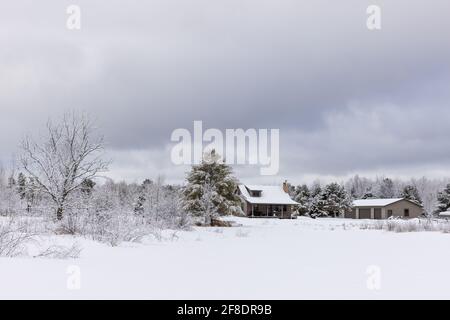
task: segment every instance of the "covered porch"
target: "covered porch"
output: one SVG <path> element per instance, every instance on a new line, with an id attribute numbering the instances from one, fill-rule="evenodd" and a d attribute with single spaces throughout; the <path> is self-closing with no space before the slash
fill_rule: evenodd
<path id="1" fill-rule="evenodd" d="M 290 219 L 292 211 L 291 205 L 279 204 L 253 204 L 249 203 L 247 207 L 247 216 L 253 218 L 281 218 Z"/>

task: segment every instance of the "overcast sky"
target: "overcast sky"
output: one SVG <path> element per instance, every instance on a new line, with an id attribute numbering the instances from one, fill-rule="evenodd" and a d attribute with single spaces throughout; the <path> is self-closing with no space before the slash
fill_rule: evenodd
<path id="1" fill-rule="evenodd" d="M 22 136 L 28 132 L 39 132 L 48 117 L 59 117 L 67 110 L 85 110 L 95 118 L 108 144 L 108 155 L 114 160 L 109 176 L 136 182 L 162 173 L 168 182 L 181 182 L 188 167 L 175 167 L 170 160 L 170 135 L 175 128 L 192 129 L 194 120 L 202 120 L 205 128 L 280 128 L 280 171 L 278 176 L 260 177 L 259 168 L 235 167 L 238 178 L 245 182 L 277 183 L 285 179 L 296 183 L 343 178 L 352 174 L 404 177 L 426 175 L 431 177 L 450 176 L 450 0 L 345 1 L 255 0 L 140 0 L 32 1 L 16 0 L 0 3 L 0 159 L 8 166 Z M 382 30 L 371 31 L 366 28 L 366 9 L 373 3 L 382 8 Z M 75 3 L 81 7 L 81 30 L 71 31 L 66 28 L 66 7 Z"/>

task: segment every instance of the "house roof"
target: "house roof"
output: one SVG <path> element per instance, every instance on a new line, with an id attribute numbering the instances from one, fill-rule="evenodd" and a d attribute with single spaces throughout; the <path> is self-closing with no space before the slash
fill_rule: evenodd
<path id="1" fill-rule="evenodd" d="M 402 198 L 390 198 L 388 199 L 364 199 L 354 200 L 353 202 L 353 206 L 358 207 L 383 207 L 397 202 L 403 200 L 409 200 Z M 410 201 L 413 203 L 415 202 Z"/>
<path id="2" fill-rule="evenodd" d="M 444 211 L 446 212 L 441 212 L 440 211 L 439 216 L 450 217 L 450 211 Z"/>
<path id="3" fill-rule="evenodd" d="M 254 185 L 239 185 L 239 190 L 243 198 L 250 203 L 255 204 L 267 204 L 290 205 L 294 205 L 299 204 L 292 200 L 289 195 L 285 192 L 281 186 L 276 186 Z M 249 194 L 248 190 L 255 191 L 261 191 L 261 197 L 254 197 Z"/>

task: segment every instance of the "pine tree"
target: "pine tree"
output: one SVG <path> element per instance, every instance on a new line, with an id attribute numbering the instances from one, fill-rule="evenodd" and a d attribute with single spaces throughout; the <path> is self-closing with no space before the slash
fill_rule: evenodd
<path id="1" fill-rule="evenodd" d="M 293 200 L 299 203 L 297 207 L 297 211 L 299 215 L 304 215 L 308 214 L 310 210 L 311 194 L 307 185 L 300 185 L 302 186 L 297 186 L 295 189 Z"/>
<path id="2" fill-rule="evenodd" d="M 343 215 L 347 211 L 351 210 L 351 201 L 349 196 L 345 190 L 343 186 L 342 186 L 337 183 L 332 183 L 328 185 L 323 191 L 321 195 L 323 210 L 327 216 L 337 217 Z"/>
<path id="3" fill-rule="evenodd" d="M 375 198 L 375 196 L 373 192 L 372 193 L 372 188 L 368 188 L 365 192 L 362 197 L 362 199 L 371 199 Z"/>
<path id="4" fill-rule="evenodd" d="M 402 190 L 400 195 L 401 197 L 409 200 L 414 202 L 418 204 L 422 204 L 422 200 L 421 199 L 418 191 L 416 187 L 412 185 L 406 185 Z"/>
<path id="5" fill-rule="evenodd" d="M 206 222 L 211 221 L 210 213 L 215 212 L 220 215 L 227 215 L 241 213 L 241 201 L 239 197 L 236 193 L 237 181 L 232 175 L 232 169 L 220 159 L 220 156 L 213 150 L 205 154 L 201 164 L 193 166 L 191 171 L 187 176 L 187 184 L 183 189 L 182 193 L 183 197 L 183 208 L 193 216 L 204 217 Z M 214 204 L 213 208 L 211 203 Z"/>
<path id="6" fill-rule="evenodd" d="M 140 187 L 139 195 L 137 200 L 134 206 L 134 211 L 136 214 L 143 215 L 145 211 L 145 204 L 147 201 L 148 194 L 150 193 L 149 190 L 153 184 L 153 182 L 149 179 L 145 179 Z"/>
<path id="7" fill-rule="evenodd" d="M 27 188 L 27 180 L 24 174 L 23 173 L 19 173 L 17 180 L 17 192 L 22 200 L 26 198 Z"/>
<path id="8" fill-rule="evenodd" d="M 315 182 L 312 187 L 311 192 L 311 194 L 309 206 L 309 212 L 308 214 L 313 218 L 319 217 L 328 215 L 327 214 L 327 213 L 324 209 L 324 203 L 322 195 L 322 189 L 319 182 Z"/>
<path id="9" fill-rule="evenodd" d="M 450 208 L 450 184 L 447 184 L 447 185 L 444 190 L 438 193 L 437 197 L 438 203 L 436 213 L 448 211 Z"/>
<path id="10" fill-rule="evenodd" d="M 80 189 L 81 193 L 87 196 L 91 196 L 92 194 L 92 192 L 96 184 L 92 179 L 84 179 L 81 184 L 81 185 Z"/>
<path id="11" fill-rule="evenodd" d="M 16 184 L 16 181 L 13 174 L 11 174 L 8 179 L 8 183 L 7 186 L 10 190 L 11 189 L 15 188 Z"/>

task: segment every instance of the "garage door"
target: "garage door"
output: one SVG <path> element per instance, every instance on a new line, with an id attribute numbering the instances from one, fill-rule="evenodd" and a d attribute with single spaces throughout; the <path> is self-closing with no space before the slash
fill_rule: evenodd
<path id="1" fill-rule="evenodd" d="M 374 219 L 380 219 L 378 220 L 382 219 L 382 212 L 381 208 L 375 208 L 374 211 Z"/>
<path id="2" fill-rule="evenodd" d="M 362 219 L 370 219 L 371 217 L 371 212 L 370 208 L 360 208 L 359 211 L 359 218 Z"/>

